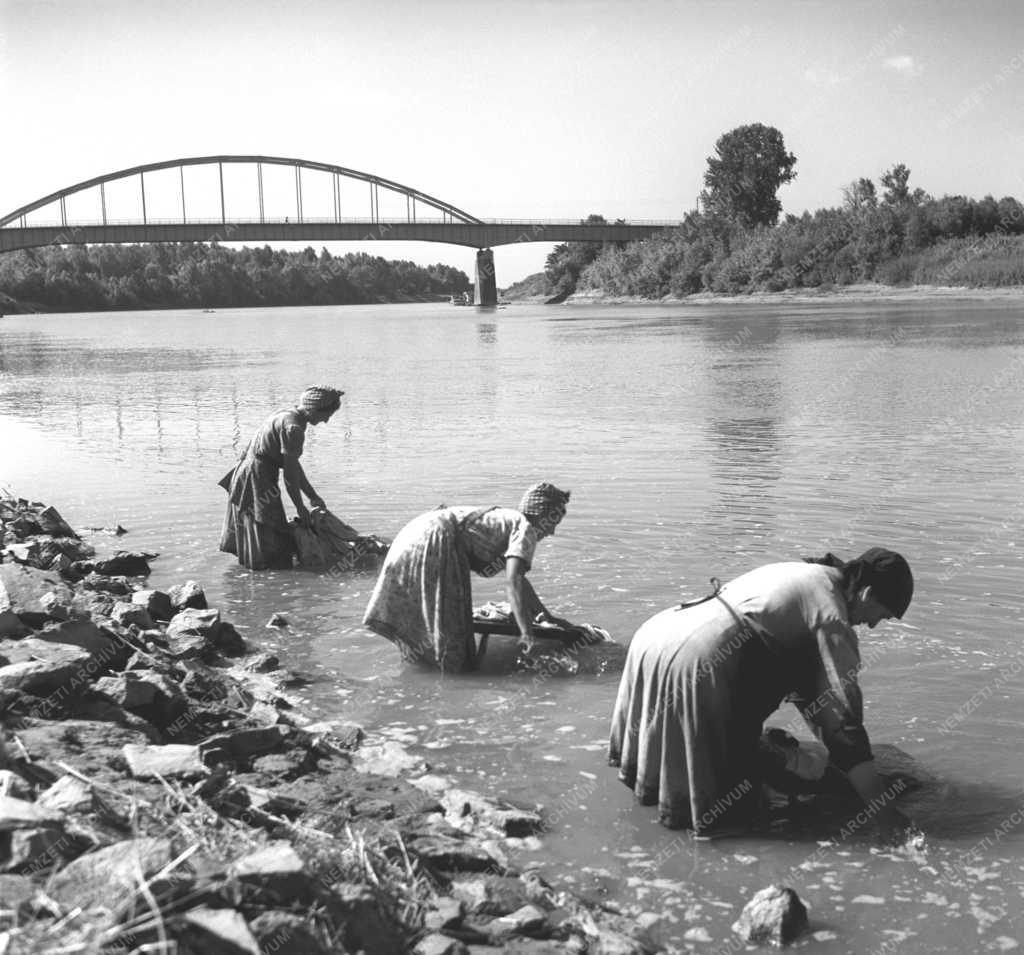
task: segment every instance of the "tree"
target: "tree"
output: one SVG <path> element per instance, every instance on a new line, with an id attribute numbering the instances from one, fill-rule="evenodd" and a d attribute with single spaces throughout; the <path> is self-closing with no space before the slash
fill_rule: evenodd
<path id="1" fill-rule="evenodd" d="M 545 272 L 554 296 L 563 299 L 575 291 L 581 272 L 596 259 L 604 244 L 598 241 L 575 241 L 556 245 L 546 259 Z M 606 224 L 607 220 L 601 215 L 591 214 L 580 224 Z"/>
<path id="2" fill-rule="evenodd" d="M 877 205 L 877 196 L 874 184 L 870 179 L 862 177 L 843 188 L 844 204 L 848 211 L 857 211 L 863 209 L 874 209 Z"/>
<path id="3" fill-rule="evenodd" d="M 782 206 L 776 196 L 779 186 L 794 180 L 796 156 L 787 152 L 781 132 L 776 128 L 759 124 L 740 126 L 722 136 L 715 143 L 716 156 L 708 157 L 708 168 L 704 175 L 705 190 L 700 194 L 704 211 L 745 227 L 776 224 Z"/>
<path id="4" fill-rule="evenodd" d="M 894 166 L 889 170 L 882 174 L 880 181 L 884 189 L 883 200 L 884 204 L 894 206 L 906 204 L 910 197 L 908 182 L 910 174 L 910 169 L 901 163 Z"/>

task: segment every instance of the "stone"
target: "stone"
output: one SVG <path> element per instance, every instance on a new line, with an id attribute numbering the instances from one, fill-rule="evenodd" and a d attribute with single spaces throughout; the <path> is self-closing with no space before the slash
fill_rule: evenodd
<path id="1" fill-rule="evenodd" d="M 266 904 L 265 895 L 270 895 L 274 901 L 290 902 L 308 898 L 311 893 L 311 877 L 305 870 L 302 860 L 287 841 L 273 843 L 255 852 L 250 853 L 237 860 L 229 867 L 228 874 L 244 885 L 257 890 L 261 903 Z"/>
<path id="2" fill-rule="evenodd" d="M 168 591 L 172 607 L 176 612 L 187 608 L 206 609 L 208 605 L 204 590 L 194 581 L 189 580 L 185 584 L 172 586 Z"/>
<path id="3" fill-rule="evenodd" d="M 159 555 L 145 553 L 117 551 L 113 557 L 95 562 L 95 572 L 105 576 L 127 576 L 131 577 L 148 576 L 151 572 L 148 561 Z"/>
<path id="4" fill-rule="evenodd" d="M 36 514 L 35 519 L 44 534 L 57 538 L 70 538 L 75 540 L 79 539 L 75 532 L 54 507 L 48 506 Z"/>
<path id="5" fill-rule="evenodd" d="M 133 778 L 150 779 L 159 777 L 170 778 L 195 778 L 206 776 L 209 771 L 202 761 L 198 747 L 184 744 L 168 744 L 160 746 L 128 744 L 121 749 Z"/>
<path id="6" fill-rule="evenodd" d="M 427 768 L 423 759 L 410 753 L 400 744 L 394 741 L 389 740 L 382 743 L 363 747 L 353 753 L 353 766 L 357 771 L 369 774 L 394 777 L 409 773 L 421 773 Z"/>
<path id="7" fill-rule="evenodd" d="M 766 942 L 776 945 L 788 944 L 808 928 L 807 909 L 793 889 L 773 884 L 757 892 L 745 906 L 739 918 L 732 926 L 732 930 L 740 935 L 745 941 L 757 943 Z"/>
<path id="8" fill-rule="evenodd" d="M 37 891 L 35 885 L 27 876 L 8 874 L 2 874 L 0 878 L 0 931 L 12 926 L 5 924 L 7 918 L 17 921 L 24 921 L 32 917 L 33 902 L 36 897 Z"/>
<path id="9" fill-rule="evenodd" d="M 409 849 L 417 855 L 422 862 L 443 871 L 494 871 L 502 867 L 499 861 L 482 846 L 472 842 L 459 840 L 441 835 L 416 837 L 409 844 Z"/>
<path id="10" fill-rule="evenodd" d="M 72 838 L 60 828 L 46 827 L 34 829 L 21 829 L 11 833 L 9 854 L 3 866 L 7 870 L 27 877 L 51 868 L 74 854 L 74 847 Z"/>
<path id="11" fill-rule="evenodd" d="M 168 921 L 169 935 L 176 940 L 178 955 L 260 955 L 260 948 L 245 919 L 237 910 L 225 908 L 210 908 L 204 907 L 195 908 Z"/>
<path id="12" fill-rule="evenodd" d="M 97 782 L 122 787 L 126 786 L 123 763 L 115 770 L 111 765 L 112 756 L 115 763 L 121 762 L 117 750 L 127 743 L 147 743 L 147 737 L 143 731 L 109 722 L 78 719 L 63 719 L 58 722 L 50 720 L 33 721 L 19 730 L 19 737 L 32 759 L 56 770 L 51 781 L 55 782 L 64 772 L 55 766 L 57 761 L 69 763 L 83 775 Z"/>
<path id="13" fill-rule="evenodd" d="M 55 620 L 64 621 L 68 620 L 71 615 L 70 606 L 61 600 L 60 596 L 52 592 L 42 596 L 41 602 L 44 608 L 44 612 L 51 618 Z"/>
<path id="14" fill-rule="evenodd" d="M 597 938 L 590 940 L 587 950 L 588 955 L 650 955 L 652 949 L 637 939 L 623 933 L 599 927 Z"/>
<path id="15" fill-rule="evenodd" d="M 457 879 L 451 882 L 449 889 L 452 896 L 463 903 L 469 913 L 497 916 L 507 915 L 530 904 L 531 898 L 526 885 L 514 876 L 500 876 L 490 875 L 481 877 Z"/>
<path id="16" fill-rule="evenodd" d="M 166 632 L 167 639 L 173 643 L 183 637 L 190 637 L 199 636 L 211 646 L 215 646 L 215 636 L 222 626 L 220 611 L 213 609 L 203 609 L 188 608 L 175 614 L 168 624 Z"/>
<path id="17" fill-rule="evenodd" d="M 242 664 L 242 669 L 248 672 L 255 673 L 267 673 L 276 670 L 280 667 L 280 663 L 279 659 L 276 655 L 265 652 L 261 652 L 251 657 Z"/>
<path id="18" fill-rule="evenodd" d="M 73 813 L 89 811 L 94 806 L 93 789 L 89 784 L 75 776 L 69 774 L 63 776 L 39 795 L 36 801 L 36 805 L 41 808 L 55 813 Z"/>
<path id="19" fill-rule="evenodd" d="M 346 951 L 355 952 L 362 950 L 373 955 L 403 955 L 408 951 L 403 936 L 371 889 L 366 885 L 347 883 L 336 883 L 320 894 L 320 900 L 333 924 L 340 942 Z"/>
<path id="20" fill-rule="evenodd" d="M 101 699 L 77 700 L 69 706 L 69 715 L 76 719 L 102 723 L 110 723 L 140 731 L 150 743 L 164 743 L 162 732 L 142 717 L 126 710 L 108 700 Z"/>
<path id="21" fill-rule="evenodd" d="M 433 933 L 420 940 L 413 950 L 414 955 L 469 955 L 469 949 L 462 941 L 437 933 Z"/>
<path id="22" fill-rule="evenodd" d="M 105 575 L 97 573 L 89 562 L 74 562 L 71 569 L 83 573 L 82 586 L 90 590 L 121 596 L 126 596 L 132 593 L 133 589 L 126 577 Z"/>
<path id="23" fill-rule="evenodd" d="M 158 590 L 136 590 L 131 596 L 132 603 L 143 607 L 154 621 L 169 621 L 173 617 L 175 612 L 168 594 Z"/>
<path id="24" fill-rule="evenodd" d="M 448 821 L 460 828 L 466 829 L 478 823 L 492 827 L 509 837 L 525 837 L 543 830 L 543 822 L 539 814 L 526 810 L 518 809 L 473 792 L 453 788 L 445 791 L 441 797 Z"/>
<path id="25" fill-rule="evenodd" d="M 486 933 L 494 939 L 499 941 L 514 935 L 525 935 L 542 933 L 547 926 L 546 913 L 535 905 L 528 904 L 508 914 L 494 918 L 486 925 Z"/>
<path id="26" fill-rule="evenodd" d="M 0 654 L 11 662 L 0 668 L 0 690 L 14 690 L 38 696 L 48 696 L 58 691 L 70 692 L 89 683 L 91 675 L 88 671 L 93 662 L 92 654 L 83 649 L 66 644 L 46 642 L 33 637 L 14 642 L 0 640 Z"/>
<path id="27" fill-rule="evenodd" d="M 31 801 L 32 793 L 26 781 L 18 774 L 8 769 L 0 769 L 0 796 L 8 796 L 18 799 L 27 799 Z"/>
<path id="28" fill-rule="evenodd" d="M 279 613 L 274 613 L 271 617 L 266 625 L 267 628 L 285 628 L 291 625 L 285 616 Z"/>
<path id="29" fill-rule="evenodd" d="M 291 726 L 271 726 L 269 727 L 239 729 L 209 737 L 199 745 L 202 753 L 218 749 L 226 752 L 234 759 L 246 759 L 271 752 L 283 746 L 291 734 Z"/>
<path id="30" fill-rule="evenodd" d="M 259 757 L 253 761 L 252 768 L 254 772 L 275 776 L 293 777 L 302 773 L 306 764 L 306 755 L 304 751 L 293 751 L 289 753 L 273 753 Z"/>
<path id="31" fill-rule="evenodd" d="M 36 633 L 35 637 L 40 640 L 82 648 L 92 655 L 95 665 L 94 672 L 122 665 L 128 659 L 131 649 L 124 643 L 109 632 L 95 625 L 90 619 L 74 619 L 48 625 Z"/>
<path id="32" fill-rule="evenodd" d="M 72 614 L 85 617 L 98 616 L 109 616 L 115 602 L 114 597 L 107 593 L 89 590 L 83 590 L 75 593 L 70 605 Z"/>
<path id="33" fill-rule="evenodd" d="M 87 911 L 97 907 L 109 908 L 124 902 L 133 894 L 138 884 L 138 872 L 148 879 L 169 864 L 175 856 L 168 839 L 147 837 L 122 841 L 86 854 L 72 861 L 52 877 L 46 892 L 67 911 L 79 905 Z"/>
<path id="34" fill-rule="evenodd" d="M 72 589 L 55 573 L 17 564 L 3 563 L 0 567 L 0 584 L 5 597 L 0 599 L 0 609 L 10 609 L 17 613 L 33 613 L 46 615 L 47 611 L 43 601 L 44 596 L 53 594 L 60 602 L 70 604 L 74 595 Z M 5 608 L 4 598 L 8 604 Z"/>
<path id="35" fill-rule="evenodd" d="M 450 897 L 440 897 L 435 902 L 433 907 L 424 914 L 424 928 L 429 931 L 435 932 L 459 925 L 463 919 L 465 907 L 460 900 Z"/>
<path id="36" fill-rule="evenodd" d="M 33 632 L 11 609 L 0 610 L 0 639 L 19 639 Z"/>
<path id="37" fill-rule="evenodd" d="M 44 808 L 35 803 L 9 796 L 0 796 L 0 832 L 8 832 L 19 829 L 60 826 L 63 821 L 63 814 Z"/>
<path id="38" fill-rule="evenodd" d="M 329 951 L 315 934 L 309 917 L 276 910 L 263 911 L 249 922 L 249 926 L 259 945 L 261 952 L 277 955 L 285 955 L 292 953 L 306 955 L 329 955 Z"/>
<path id="39" fill-rule="evenodd" d="M 141 630 L 151 629 L 155 626 L 155 622 L 145 607 L 133 601 L 119 601 L 115 603 L 110 613 L 111 620 L 122 626 L 136 626 Z"/>
<path id="40" fill-rule="evenodd" d="M 272 726 L 277 724 L 283 722 L 282 715 L 275 706 L 269 703 L 261 702 L 255 702 L 250 709 L 248 713 L 248 718 L 264 726 Z"/>
<path id="41" fill-rule="evenodd" d="M 158 671 L 141 670 L 130 670 L 97 680 L 93 687 L 93 692 L 161 728 L 171 723 L 183 714 L 188 707 L 188 700 L 180 686 Z"/>
<path id="42" fill-rule="evenodd" d="M 247 649 L 244 639 L 230 623 L 222 622 L 221 626 L 214 632 L 210 638 L 214 646 L 219 652 L 228 657 L 240 657 L 245 655 Z"/>

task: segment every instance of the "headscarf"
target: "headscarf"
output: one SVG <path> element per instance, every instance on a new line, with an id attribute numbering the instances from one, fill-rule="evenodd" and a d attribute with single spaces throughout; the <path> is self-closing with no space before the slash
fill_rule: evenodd
<path id="1" fill-rule="evenodd" d="M 323 410 L 336 410 L 340 405 L 340 398 L 345 392 L 328 386 L 319 385 L 306 388 L 300 396 L 297 405 L 299 409 L 308 413 L 312 413 Z"/>
<path id="2" fill-rule="evenodd" d="M 519 504 L 519 510 L 533 522 L 551 531 L 564 516 L 571 492 L 561 490 L 548 482 L 541 482 L 528 488 Z"/>
<path id="3" fill-rule="evenodd" d="M 902 618 L 910 604 L 914 589 L 913 575 L 907 561 L 899 553 L 880 547 L 872 547 L 847 563 L 829 552 L 821 558 L 804 558 L 808 562 L 839 568 L 843 573 L 844 579 L 856 589 L 870 585 L 874 597 L 898 618 Z"/>

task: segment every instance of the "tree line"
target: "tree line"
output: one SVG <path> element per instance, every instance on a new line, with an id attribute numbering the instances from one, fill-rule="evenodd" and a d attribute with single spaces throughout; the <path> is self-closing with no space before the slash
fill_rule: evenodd
<path id="1" fill-rule="evenodd" d="M 408 261 L 392 261 L 360 252 L 333 257 L 325 248 L 318 254 L 310 247 L 296 253 L 264 247 L 233 249 L 216 244 L 166 243 L 133 245 L 51 246 L 0 255 L 0 294 L 6 298 L 6 310 L 19 306 L 49 310 L 95 310 L 209 307 L 325 305 L 434 300 L 472 287 L 465 272 L 440 263 L 423 267 Z"/>
<path id="2" fill-rule="evenodd" d="M 1024 284 L 1024 206 L 1013 197 L 972 199 L 962 196 L 932 197 L 920 188 L 910 188 L 910 168 L 898 163 L 883 173 L 877 184 L 862 176 L 842 189 L 843 205 L 778 219 L 782 207 L 775 192 L 795 177 L 796 157 L 786 151 L 780 131 L 756 124 L 731 131 L 716 142 L 716 156 L 710 157 L 698 208 L 686 215 L 679 228 L 650 239 L 629 243 L 567 243 L 557 246 L 547 260 L 545 274 L 548 291 L 558 301 L 577 289 L 648 298 L 710 292 L 739 293 L 825 287 L 860 283 L 986 286 Z M 599 215 L 585 221 L 604 221 Z"/>

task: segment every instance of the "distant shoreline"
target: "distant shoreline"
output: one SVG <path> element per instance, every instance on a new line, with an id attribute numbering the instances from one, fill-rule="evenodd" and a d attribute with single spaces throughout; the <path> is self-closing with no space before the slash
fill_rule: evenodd
<path id="1" fill-rule="evenodd" d="M 636 296 L 618 296 L 592 291 L 574 293 L 559 305 L 649 305 L 784 304 L 825 303 L 835 301 L 855 303 L 893 303 L 922 300 L 954 301 L 958 300 L 975 301 L 1024 300 L 1024 286 L 977 287 L 916 285 L 912 286 L 891 286 L 866 283 L 822 289 L 801 288 L 772 292 L 756 292 L 741 294 L 703 292 L 683 297 L 669 296 L 653 299 Z M 548 296 L 530 296 L 511 300 L 508 304 L 543 304 Z"/>

